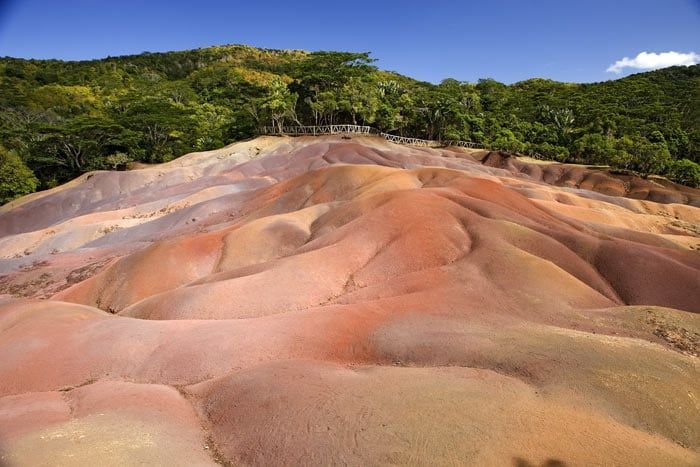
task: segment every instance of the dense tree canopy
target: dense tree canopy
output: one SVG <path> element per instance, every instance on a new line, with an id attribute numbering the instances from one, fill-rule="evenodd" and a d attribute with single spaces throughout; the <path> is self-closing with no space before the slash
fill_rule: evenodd
<path id="1" fill-rule="evenodd" d="M 488 78 L 473 84 L 450 79 L 435 85 L 377 69 L 367 53 L 316 52 L 265 50 L 242 46 L 221 46 L 182 52 L 152 53 L 80 62 L 0 58 L 0 142 L 3 146 L 3 162 L 19 177 L 16 186 L 8 182 L 10 175 L 3 174 L 3 201 L 37 188 L 48 188 L 88 170 L 123 168 L 129 161 L 162 162 L 189 151 L 210 149 L 256 134 L 263 125 L 357 123 L 370 125 L 395 134 L 442 140 L 471 140 L 487 147 L 569 162 L 608 165 L 640 172 L 664 174 L 681 183 L 698 186 L 700 177 L 700 66 L 674 67 L 601 83 L 573 84 L 535 78 L 508 86 Z"/>

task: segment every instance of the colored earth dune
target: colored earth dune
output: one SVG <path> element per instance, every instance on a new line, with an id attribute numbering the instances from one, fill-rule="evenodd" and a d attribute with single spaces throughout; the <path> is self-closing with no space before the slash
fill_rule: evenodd
<path id="1" fill-rule="evenodd" d="M 493 152 L 402 147 L 371 137 L 266 137 L 132 171 L 89 173 L 68 184 L 14 201 L 0 210 L 0 465 L 108 465 L 112 464 L 227 465 L 700 465 L 700 192 L 666 182 L 613 174 L 603 169 L 537 162 Z"/>

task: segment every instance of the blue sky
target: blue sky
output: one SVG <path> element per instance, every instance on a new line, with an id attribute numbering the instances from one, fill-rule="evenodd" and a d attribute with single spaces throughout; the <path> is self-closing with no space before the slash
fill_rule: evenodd
<path id="1" fill-rule="evenodd" d="M 641 70 L 622 66 L 618 75 L 605 69 L 627 56 L 627 63 L 645 66 L 676 60 L 675 56 L 644 55 L 638 62 L 633 59 L 641 52 L 654 54 L 672 51 L 688 54 L 700 52 L 700 0 L 514 1 L 383 0 L 305 1 L 250 0 L 246 1 L 76 0 L 0 0 L 0 56 L 35 58 L 83 59 L 151 51 L 179 50 L 211 45 L 236 43 L 271 48 L 318 50 L 371 51 L 381 68 L 393 70 L 419 79 L 436 82 L 448 77 L 470 81 L 488 77 L 509 83 L 533 77 L 544 77 L 564 81 L 589 82 L 610 79 Z M 686 60 L 698 61 L 696 56 L 685 55 Z"/>

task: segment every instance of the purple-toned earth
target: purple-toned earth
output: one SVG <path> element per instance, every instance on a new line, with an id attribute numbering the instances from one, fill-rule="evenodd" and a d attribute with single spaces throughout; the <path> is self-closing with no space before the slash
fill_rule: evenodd
<path id="1" fill-rule="evenodd" d="M 131 171 L 89 173 L 63 186 L 16 200 L 0 209 L 0 465 L 66 465 L 151 464 L 176 465 L 454 465 L 700 465 L 700 192 L 658 179 L 645 180 L 596 168 L 540 162 L 494 152 L 457 149 L 421 149 L 394 145 L 374 137 L 265 137 Z"/>

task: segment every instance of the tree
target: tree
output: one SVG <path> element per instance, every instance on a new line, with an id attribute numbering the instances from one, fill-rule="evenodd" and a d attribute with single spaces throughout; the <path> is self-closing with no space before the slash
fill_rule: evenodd
<path id="1" fill-rule="evenodd" d="M 573 133 L 575 120 L 574 114 L 572 110 L 567 108 L 553 108 L 546 104 L 540 107 L 541 120 L 552 126 L 557 135 L 559 144 L 565 146 L 571 142 L 571 134 Z"/>
<path id="2" fill-rule="evenodd" d="M 36 191 L 38 181 L 32 172 L 15 152 L 7 150 L 0 145 L 0 205 L 8 202 L 16 198 Z"/>
<path id="3" fill-rule="evenodd" d="M 106 156 L 104 161 L 106 166 L 112 170 L 125 169 L 129 163 L 133 161 L 132 157 L 122 152 L 118 152 Z"/>
<path id="4" fill-rule="evenodd" d="M 700 187 L 700 165 L 687 159 L 673 161 L 670 163 L 666 173 L 668 177 L 678 183 L 693 187 Z"/>
<path id="5" fill-rule="evenodd" d="M 623 151 L 627 153 L 631 156 L 627 168 L 641 172 L 642 174 L 663 173 L 672 160 L 669 151 L 663 143 L 652 143 L 644 137 L 634 135 L 633 137 L 627 137 L 620 139 L 619 145 Z"/>
<path id="6" fill-rule="evenodd" d="M 192 73 L 188 78 L 191 88 L 197 95 L 202 97 L 206 102 L 216 102 L 233 98 L 239 93 L 241 87 L 245 87 L 247 83 L 236 69 L 228 63 L 215 63 L 197 70 Z"/>
<path id="7" fill-rule="evenodd" d="M 339 107 L 343 110 L 350 114 L 352 124 L 358 124 L 358 117 L 364 124 L 373 123 L 375 119 L 379 104 L 377 87 L 369 80 L 353 77 L 344 85 L 340 93 L 340 100 Z"/>
<path id="8" fill-rule="evenodd" d="M 275 131 L 282 132 L 284 124 L 286 118 L 290 118 L 299 123 L 295 112 L 295 108 L 298 96 L 297 94 L 290 91 L 282 80 L 276 79 L 269 85 L 267 95 L 261 99 L 260 106 L 268 115 Z"/>
<path id="9" fill-rule="evenodd" d="M 314 97 L 307 97 L 305 101 L 314 117 L 314 125 L 330 124 L 334 124 L 335 117 L 340 107 L 337 94 L 332 91 L 325 91 L 314 94 Z"/>
<path id="10" fill-rule="evenodd" d="M 43 179 L 63 182 L 86 171 L 105 168 L 105 156 L 119 152 L 138 152 L 136 146 L 139 142 L 137 134 L 108 119 L 92 117 L 79 117 L 68 121 L 61 125 L 55 125 L 43 127 L 41 136 L 32 146 L 30 150 L 31 154 L 29 160 L 30 165 Z"/>
<path id="11" fill-rule="evenodd" d="M 431 139 L 463 139 L 558 160 L 602 164 L 654 173 L 677 173 L 677 180 L 689 180 L 687 163 L 676 165 L 674 160 L 700 161 L 700 66 L 673 67 L 600 83 L 580 84 L 533 79 L 507 85 L 488 78 L 473 84 L 447 79 L 437 85 L 376 69 L 368 53 L 280 51 L 240 46 L 220 46 L 187 51 L 136 55 L 78 62 L 0 58 L 0 142 L 15 153 L 33 170 L 44 188 L 88 170 L 115 166 L 106 158 L 119 153 L 143 162 L 161 162 L 193 150 L 209 148 L 256 135 L 262 125 L 351 123 L 370 124 L 385 132 Z"/>
<path id="12" fill-rule="evenodd" d="M 181 154 L 193 146 L 193 130 L 192 109 L 182 104 L 177 104 L 171 100 L 160 96 L 148 96 L 132 95 L 126 99 L 123 112 L 116 114 L 115 117 L 123 126 L 140 135 L 140 146 L 144 153 L 148 162 L 161 162 L 169 160 L 177 154 Z"/>
<path id="13" fill-rule="evenodd" d="M 50 110 L 61 116 L 67 117 L 85 115 L 96 115 L 99 110 L 100 102 L 92 89 L 86 86 L 67 86 L 56 84 L 49 84 L 51 85 L 42 86 L 34 90 L 29 99 L 29 108 L 34 109 L 43 109 Z"/>
<path id="14" fill-rule="evenodd" d="M 351 92 L 358 82 L 366 78 L 377 69 L 370 65 L 373 61 L 367 53 L 325 52 L 315 52 L 308 55 L 306 59 L 299 63 L 291 74 L 295 81 L 290 84 L 290 92 L 296 93 L 300 100 L 302 117 L 306 116 L 313 117 L 315 124 L 333 124 L 337 111 L 343 107 L 346 111 L 352 107 L 347 97 L 343 98 L 342 93 Z"/>
<path id="15" fill-rule="evenodd" d="M 591 164 L 606 164 L 615 165 L 620 162 L 620 149 L 616 148 L 617 144 L 614 138 L 608 137 L 601 134 L 594 133 L 592 134 L 587 134 L 578 139 L 574 143 L 574 153 L 576 158 L 581 162 Z"/>
<path id="16" fill-rule="evenodd" d="M 501 129 L 498 133 L 496 138 L 494 139 L 490 145 L 493 149 L 502 150 L 512 152 L 522 152 L 525 147 L 523 143 L 517 139 L 513 132 L 507 129 Z"/>
<path id="17" fill-rule="evenodd" d="M 232 111 L 226 107 L 205 103 L 195 108 L 192 115 L 194 136 L 196 139 L 195 148 L 199 150 L 213 149 L 225 145 L 226 141 L 225 133 L 232 120 Z"/>
<path id="18" fill-rule="evenodd" d="M 297 66 L 292 76 L 298 79 L 302 88 L 315 89 L 320 92 L 332 89 L 340 89 L 349 79 L 365 76 L 377 69 L 370 65 L 374 60 L 369 57 L 369 53 L 331 52 L 322 51 L 312 53 Z"/>
<path id="19" fill-rule="evenodd" d="M 565 162 L 569 160 L 570 155 L 569 151 L 566 147 L 558 146 L 545 142 L 543 143 L 529 143 L 525 144 L 525 152 L 539 159 L 550 159 L 561 162 Z"/>

